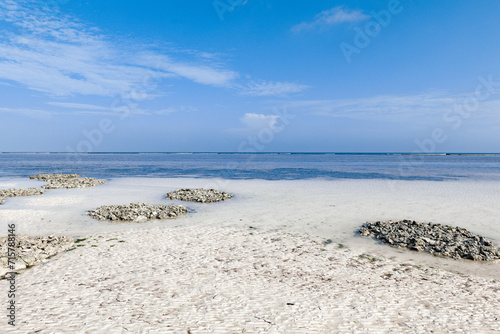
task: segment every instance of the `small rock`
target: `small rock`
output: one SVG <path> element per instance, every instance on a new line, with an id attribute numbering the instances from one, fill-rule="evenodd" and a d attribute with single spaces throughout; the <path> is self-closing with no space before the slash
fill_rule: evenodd
<path id="1" fill-rule="evenodd" d="M 83 178 L 75 178 L 71 179 L 55 180 L 49 182 L 51 183 L 41 187 L 47 189 L 61 189 L 66 188 L 64 189 L 83 188 L 92 187 L 104 184 L 107 182 L 104 180 L 100 180 L 92 178 L 85 177 Z"/>
<path id="2" fill-rule="evenodd" d="M 30 179 L 34 179 L 46 181 L 59 180 L 77 178 L 82 176 L 78 174 L 38 174 L 35 176 L 30 176 Z"/>
<path id="3" fill-rule="evenodd" d="M 41 195 L 45 192 L 42 189 L 34 188 L 17 189 L 11 188 L 12 189 L 8 189 L 0 190 L 0 204 L 3 203 L 4 198 L 7 197 L 13 197 L 30 196 Z"/>
<path id="4" fill-rule="evenodd" d="M 94 210 L 89 210 L 88 215 L 95 219 L 103 221 L 105 220 L 118 221 L 127 221 L 142 222 L 154 219 L 174 219 L 180 216 L 187 214 L 187 210 L 184 206 L 168 205 L 150 205 L 146 203 L 132 203 L 127 205 L 116 205 L 102 206 Z"/>
<path id="5" fill-rule="evenodd" d="M 93 178 L 86 177 L 82 177 L 78 174 L 39 174 L 35 176 L 30 176 L 30 179 L 36 179 L 46 181 L 50 183 L 41 187 L 47 189 L 63 189 L 84 188 L 97 186 L 106 183 L 106 181 Z"/>
<path id="6" fill-rule="evenodd" d="M 178 189 L 174 191 L 167 194 L 165 198 L 172 200 L 176 200 L 196 202 L 203 203 L 210 203 L 222 201 L 233 198 L 234 196 L 225 192 L 221 192 L 217 190 L 213 189 L 206 189 L 201 188 L 197 189 Z"/>

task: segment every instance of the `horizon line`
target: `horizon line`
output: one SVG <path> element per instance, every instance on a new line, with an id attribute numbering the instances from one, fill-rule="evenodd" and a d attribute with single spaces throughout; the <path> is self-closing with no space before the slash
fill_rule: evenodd
<path id="1" fill-rule="evenodd" d="M 209 151 L 205 152 L 189 151 L 156 152 L 138 151 L 123 151 L 89 152 L 53 152 L 49 151 L 37 152 L 21 152 L 17 151 L 11 152 L 5 151 L 7 152 L 0 152 L 0 154 L 61 154 L 76 155 L 121 154 L 244 154 L 248 155 L 255 154 L 322 154 L 355 155 L 430 155 L 428 156 L 438 155 L 500 155 L 498 152 L 436 152 L 432 153 L 418 152 L 360 152 L 346 151 L 342 152 L 326 151 L 313 151 L 309 152 L 297 151 L 286 151 L 264 152 L 248 152 L 226 151 Z"/>

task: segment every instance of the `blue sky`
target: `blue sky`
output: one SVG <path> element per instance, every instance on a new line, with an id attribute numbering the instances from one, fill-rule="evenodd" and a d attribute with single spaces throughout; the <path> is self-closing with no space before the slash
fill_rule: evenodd
<path id="1" fill-rule="evenodd" d="M 249 0 L 183 1 L 179 0 L 145 1 L 76 0 L 22 1 L 0 0 L 0 152 L 98 152 L 121 151 L 170 152 L 238 151 L 249 152 L 301 151 L 364 152 L 500 152 L 500 19 L 500 2 L 491 0 L 477 2 L 456 0 L 430 1 L 293 1 Z"/>

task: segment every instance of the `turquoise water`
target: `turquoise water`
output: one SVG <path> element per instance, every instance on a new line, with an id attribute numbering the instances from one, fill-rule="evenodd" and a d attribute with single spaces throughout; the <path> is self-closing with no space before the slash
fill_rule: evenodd
<path id="1" fill-rule="evenodd" d="M 448 155 L 375 154 L 317 153 L 263 153 L 251 154 L 229 153 L 113 153 L 79 154 L 49 153 L 1 153 L 0 158 L 0 177 L 24 177 L 41 173 L 78 173 L 86 176 L 110 178 L 134 176 L 153 177 L 190 177 L 205 178 L 218 177 L 228 179 L 254 179 L 277 180 L 320 178 L 353 179 L 425 180 L 438 181 L 465 179 L 487 179 L 500 180 L 500 155 L 495 154 L 475 155 L 454 154 Z"/>

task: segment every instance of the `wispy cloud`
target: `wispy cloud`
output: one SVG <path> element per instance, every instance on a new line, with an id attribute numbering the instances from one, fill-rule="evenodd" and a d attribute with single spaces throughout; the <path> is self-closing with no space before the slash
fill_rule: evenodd
<path id="1" fill-rule="evenodd" d="M 126 112 L 127 114 L 140 115 L 168 115 L 177 112 L 190 112 L 197 111 L 197 108 L 190 106 L 183 105 L 179 106 L 174 106 L 157 110 L 147 110 L 135 108 L 133 109 L 123 109 L 120 107 L 108 107 L 90 104 L 59 102 L 48 102 L 48 104 L 64 110 L 70 109 L 70 111 L 65 113 L 70 113 L 74 115 L 115 115 L 119 116 Z M 54 115 L 56 112 L 52 112 Z"/>
<path id="2" fill-rule="evenodd" d="M 12 81 L 31 89 L 56 96 L 89 95 L 107 96 L 127 93 L 135 87 L 140 86 L 151 76 L 156 80 L 167 78 L 183 78 L 200 84 L 218 86 L 226 86 L 239 76 L 236 72 L 209 65 L 180 61 L 156 52 L 148 51 L 147 47 L 131 52 L 128 47 L 112 41 L 109 37 L 99 33 L 97 29 L 84 25 L 74 18 L 65 16 L 58 12 L 44 12 L 33 2 L 2 0 L 0 4 L 0 20 L 9 23 L 12 29 L 3 32 L 0 42 L 0 79 Z"/>
<path id="3" fill-rule="evenodd" d="M 177 112 L 190 112 L 197 111 L 197 108 L 190 106 L 178 106 L 174 107 L 171 107 L 155 111 L 154 110 L 154 114 L 161 115 L 168 115 Z"/>
<path id="4" fill-rule="evenodd" d="M 193 81 L 197 83 L 216 86 L 230 86 L 234 79 L 238 78 L 239 74 L 234 71 L 222 69 L 205 65 L 200 65 L 176 62 L 170 57 L 163 55 L 151 53 L 144 53 L 137 59 L 137 63 L 144 66 L 148 66 L 156 70 L 162 71 L 166 73 L 171 73 L 176 75 Z"/>
<path id="5" fill-rule="evenodd" d="M 0 112 L 16 112 L 34 117 L 51 117 L 58 114 L 89 115 L 123 115 L 124 111 L 112 107 L 78 103 L 69 103 L 70 99 L 81 100 L 79 96 L 96 96 L 129 98 L 133 100 L 133 93 L 147 91 L 141 99 L 154 99 L 169 93 L 163 88 L 179 80 L 186 80 L 200 85 L 229 88 L 240 94 L 256 96 L 283 96 L 303 91 L 307 86 L 289 82 L 265 81 L 256 81 L 227 68 L 221 60 L 226 55 L 219 53 L 212 53 L 196 50 L 184 50 L 178 47 L 150 45 L 136 41 L 134 49 L 130 47 L 131 41 L 104 34 L 98 28 L 90 26 L 73 17 L 54 9 L 48 9 L 44 1 L 8 0 L 0 0 L 0 84 L 16 86 L 43 93 L 50 99 L 57 98 L 57 101 L 48 102 L 51 108 L 28 109 L 18 108 L 4 109 Z M 182 106 L 167 108 L 155 111 L 136 108 L 126 113 L 145 115 L 192 111 L 196 108 Z M 162 86 L 158 85 L 164 81 L 168 81 Z"/>
<path id="6" fill-rule="evenodd" d="M 113 108 L 89 104 L 73 103 L 53 102 L 48 102 L 47 104 L 63 108 L 77 109 L 98 110 L 110 110 Z"/>
<path id="7" fill-rule="evenodd" d="M 339 6 L 329 10 L 325 10 L 316 15 L 313 21 L 309 22 L 303 22 L 292 27 L 292 32 L 296 33 L 309 30 L 318 29 L 318 28 L 322 29 L 330 27 L 334 25 L 348 22 L 349 23 L 353 23 L 365 20 L 371 17 L 358 10 L 352 10 L 346 9 L 341 6 Z"/>
<path id="8" fill-rule="evenodd" d="M 75 116 L 82 115 L 89 115 L 112 116 L 123 116 L 125 112 L 129 115 L 152 115 L 148 110 L 140 109 L 136 108 L 132 110 L 124 110 L 120 108 L 105 108 L 99 109 L 90 107 L 88 108 L 74 108 L 71 110 L 64 109 L 56 110 L 52 109 L 50 110 L 35 108 L 8 108 L 0 107 L 0 113 L 6 113 L 17 114 L 27 116 L 33 118 L 40 118 L 47 119 L 52 117 L 56 115 L 71 115 Z"/>
<path id="9" fill-rule="evenodd" d="M 470 119 L 481 123 L 496 124 L 499 120 L 500 99 L 493 97 L 479 103 L 475 110 L 465 109 L 463 102 L 475 95 L 471 93 L 466 93 L 455 95 L 440 93 L 428 93 L 417 95 L 386 95 L 355 99 L 319 100 L 297 100 L 287 103 L 288 108 L 294 112 L 307 113 L 312 115 L 370 121 L 378 121 L 402 124 L 429 125 L 448 123 L 456 124 L 457 118 Z"/>
<path id="10" fill-rule="evenodd" d="M 151 113 L 147 110 L 141 109 L 136 107 L 134 108 L 129 108 L 125 106 L 118 106 L 114 107 L 110 106 L 103 106 L 91 104 L 74 103 L 58 102 L 47 102 L 48 105 L 54 106 L 56 110 L 55 114 L 61 114 L 84 115 L 96 115 L 119 116 L 123 116 L 124 114 L 131 115 L 150 115 Z"/>
<path id="11" fill-rule="evenodd" d="M 308 86 L 290 82 L 283 82 L 261 81 L 257 82 L 253 81 L 246 86 L 242 88 L 241 94 L 245 95 L 262 96 L 283 96 L 294 93 L 298 93 L 303 91 L 308 88 Z"/>
<path id="12" fill-rule="evenodd" d="M 8 108 L 0 107 L 0 113 L 7 113 L 18 114 L 27 116 L 35 118 L 49 118 L 56 113 L 52 111 L 43 110 L 34 108 Z"/>
<path id="13" fill-rule="evenodd" d="M 397 122 L 416 121 L 421 118 L 428 120 L 430 116 L 441 117 L 444 112 L 459 101 L 458 97 L 450 96 L 446 96 L 442 94 L 423 94 L 419 95 L 409 95 L 405 96 L 387 95 L 356 99 L 320 100 L 312 100 L 294 101 L 289 104 L 289 108 L 293 110 L 306 112 L 319 115 L 346 118 L 368 120 L 380 120 Z"/>

